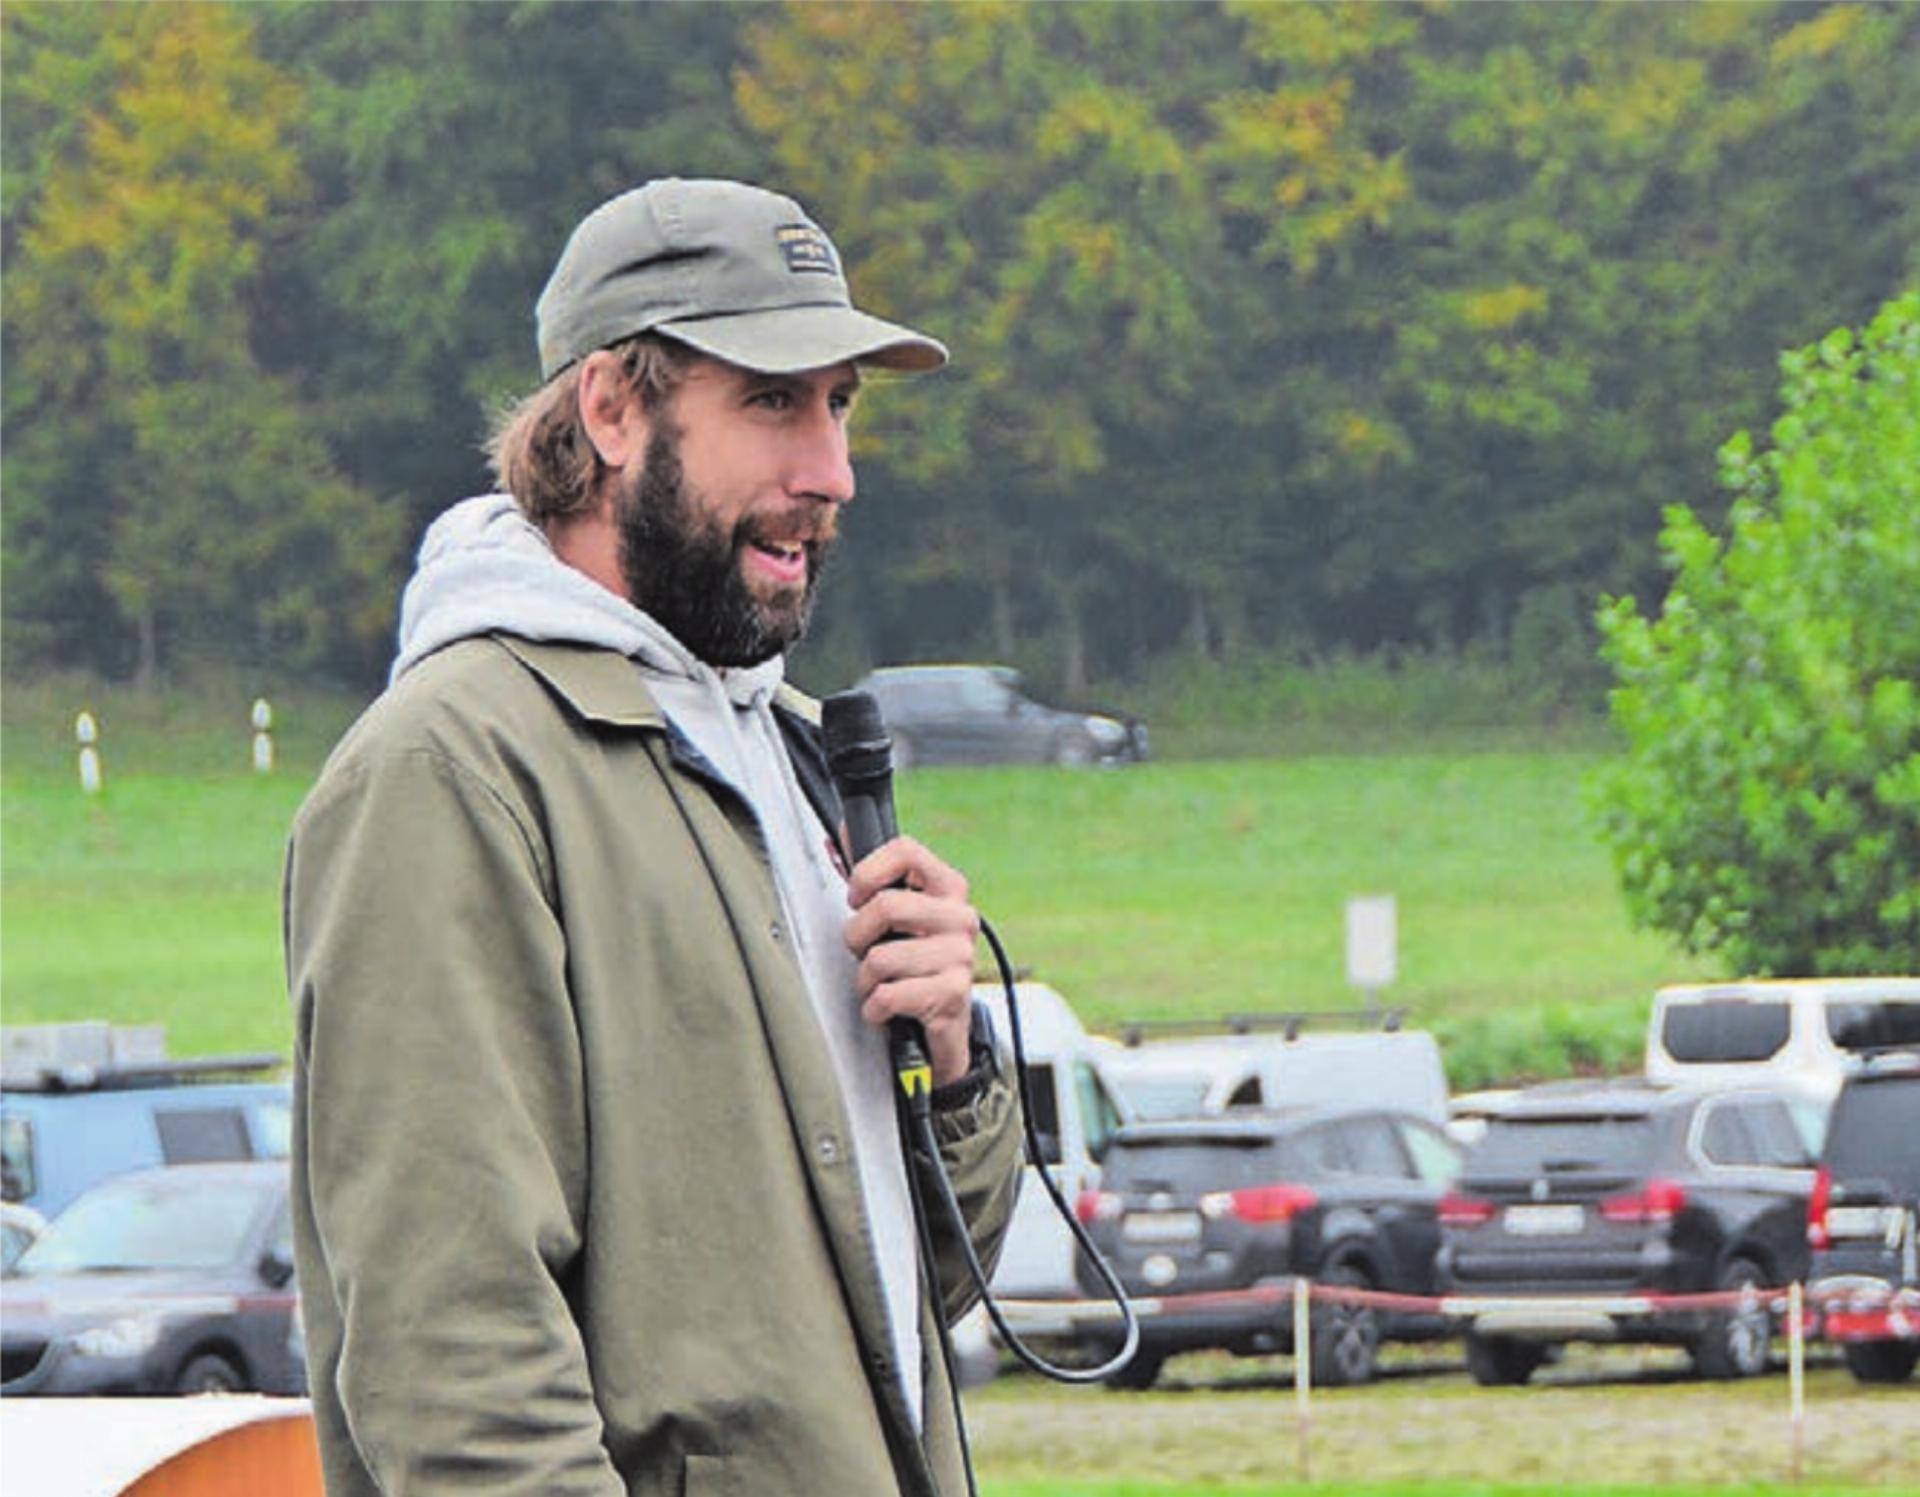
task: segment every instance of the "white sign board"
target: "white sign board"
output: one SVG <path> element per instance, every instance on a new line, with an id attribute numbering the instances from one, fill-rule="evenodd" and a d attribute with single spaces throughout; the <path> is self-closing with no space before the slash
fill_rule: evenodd
<path id="1" fill-rule="evenodd" d="M 1346 957 L 1348 982 L 1355 987 L 1370 991 L 1390 986 L 1397 978 L 1397 912 L 1395 896 L 1390 895 L 1352 897 L 1346 904 Z"/>

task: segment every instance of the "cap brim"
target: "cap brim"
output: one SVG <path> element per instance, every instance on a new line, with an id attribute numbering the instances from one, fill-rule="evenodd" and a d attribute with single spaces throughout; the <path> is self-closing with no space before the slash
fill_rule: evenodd
<path id="1" fill-rule="evenodd" d="M 908 373 L 927 372 L 948 362 L 948 351 L 941 343 L 907 328 L 843 306 L 822 305 L 797 307 L 672 321 L 656 325 L 655 331 L 728 363 L 761 373 L 795 373 L 850 362 Z"/>

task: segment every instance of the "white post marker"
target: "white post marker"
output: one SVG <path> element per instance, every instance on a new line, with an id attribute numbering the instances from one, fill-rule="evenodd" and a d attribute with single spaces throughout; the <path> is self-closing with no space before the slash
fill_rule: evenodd
<path id="1" fill-rule="evenodd" d="M 1299 1481 L 1305 1483 L 1311 1481 L 1310 1444 L 1311 1325 L 1310 1284 L 1307 1276 L 1301 1275 L 1294 1279 L 1294 1342 L 1293 1349 L 1296 1391 L 1296 1414 Z"/>
<path id="2" fill-rule="evenodd" d="M 252 746 L 253 767 L 256 773 L 264 774 L 272 772 L 274 755 L 271 736 L 272 714 L 270 705 L 265 698 L 258 698 L 252 706 L 251 720 L 254 731 Z"/>
<path id="3" fill-rule="evenodd" d="M 1397 903 L 1393 894 L 1350 897 L 1346 905 L 1346 957 L 1348 983 L 1364 992 L 1370 1009 L 1377 1007 L 1380 992 L 1393 984 L 1397 977 Z"/>
<path id="4" fill-rule="evenodd" d="M 1802 1283 L 1796 1282 L 1789 1286 L 1788 1315 L 1789 1322 L 1791 1459 L 1791 1483 L 1796 1486 L 1802 1483 L 1804 1470 L 1805 1436 L 1804 1363 L 1804 1297 Z"/>
<path id="5" fill-rule="evenodd" d="M 90 795 L 99 793 L 103 786 L 102 766 L 97 748 L 98 728 L 91 712 L 83 710 L 76 717 L 75 734 L 78 745 L 78 775 L 83 792 Z"/>

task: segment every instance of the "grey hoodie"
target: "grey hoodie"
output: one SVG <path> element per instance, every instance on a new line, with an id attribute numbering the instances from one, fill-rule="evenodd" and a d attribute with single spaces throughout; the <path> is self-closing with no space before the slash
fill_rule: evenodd
<path id="1" fill-rule="evenodd" d="M 508 495 L 488 495 L 462 501 L 437 518 L 423 537 L 414 574 L 404 590 L 393 681 L 432 652 L 466 637 L 498 632 L 537 641 L 582 643 L 616 650 L 633 660 L 663 712 L 756 811 L 806 983 L 845 1094 L 868 1219 L 889 1302 L 897 1359 L 910 1408 L 920 1415 L 918 1292 L 911 1208 L 896 1122 L 885 1036 L 860 1018 L 854 983 L 855 963 L 845 944 L 846 884 L 832 857 L 826 835 L 795 777 L 770 703 L 785 674 L 780 656 L 751 669 L 715 669 L 699 661 L 651 617 L 560 559 Z"/>

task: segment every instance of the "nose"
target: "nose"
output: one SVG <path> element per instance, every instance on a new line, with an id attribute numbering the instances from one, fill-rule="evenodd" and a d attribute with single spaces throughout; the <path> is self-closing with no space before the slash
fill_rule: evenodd
<path id="1" fill-rule="evenodd" d="M 796 433 L 789 474 L 789 490 L 797 497 L 807 497 L 834 504 L 850 502 L 855 495 L 856 481 L 850 458 L 848 431 L 844 420 L 823 402 Z"/>

